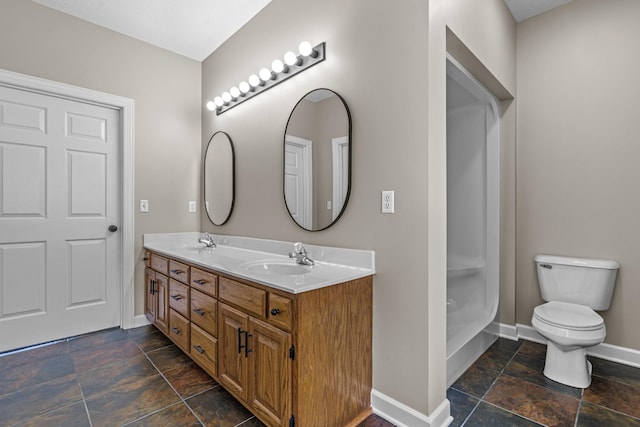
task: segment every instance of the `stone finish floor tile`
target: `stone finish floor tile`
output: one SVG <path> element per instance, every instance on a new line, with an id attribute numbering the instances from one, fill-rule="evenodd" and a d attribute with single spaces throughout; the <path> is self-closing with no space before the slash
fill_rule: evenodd
<path id="1" fill-rule="evenodd" d="M 115 388 L 86 400 L 93 427 L 101 426 L 110 427 L 116 425 L 122 425 L 175 403 L 179 401 L 179 397 L 166 382 L 159 374 L 154 376 L 141 379 L 135 382 Z"/>
<path id="2" fill-rule="evenodd" d="M 525 341 L 520 347 L 518 351 L 518 354 L 526 355 L 527 356 L 544 360 L 546 359 L 546 345 L 533 342 L 529 341 Z"/>
<path id="3" fill-rule="evenodd" d="M 548 426 L 573 426 L 578 411 L 579 399 L 571 397 L 507 375 L 502 375 L 486 395 L 484 401 L 518 414 L 524 417 Z"/>
<path id="4" fill-rule="evenodd" d="M 513 352 L 506 351 L 502 350 L 497 346 L 491 346 L 487 351 L 478 358 L 474 364 L 476 366 L 500 372 L 502 371 L 507 364 L 511 360 L 513 356 Z"/>
<path id="5" fill-rule="evenodd" d="M 69 347 L 66 339 L 48 344 L 35 346 L 15 351 L 7 352 L 0 354 L 0 372 L 6 370 L 15 368 L 24 365 L 29 365 L 38 361 L 39 361 L 69 353 Z"/>
<path id="6" fill-rule="evenodd" d="M 599 377 L 593 375 L 591 386 L 584 391 L 584 400 L 637 418 L 640 418 L 640 388 Z"/>
<path id="7" fill-rule="evenodd" d="M 143 353 L 127 359 L 117 360 L 111 363 L 105 364 L 98 368 L 91 370 L 82 372 L 77 375 L 85 397 L 86 398 L 111 390 L 112 388 L 121 387 L 147 377 L 153 376 L 159 373 Z"/>
<path id="8" fill-rule="evenodd" d="M 142 351 L 147 352 L 162 348 L 171 345 L 173 342 L 162 333 L 158 331 L 154 332 L 156 333 L 140 334 L 132 336 L 132 338 L 138 345 Z"/>
<path id="9" fill-rule="evenodd" d="M 498 426 L 521 427 L 542 427 L 540 424 L 490 404 L 483 402 L 481 402 L 473 413 L 464 424 L 465 427 L 494 427 Z"/>
<path id="10" fill-rule="evenodd" d="M 474 364 L 466 371 L 462 375 L 451 387 L 457 390 L 464 392 L 476 398 L 482 398 L 492 385 L 498 376 L 499 372 L 480 367 Z"/>
<path id="11" fill-rule="evenodd" d="M 636 418 L 610 410 L 606 408 L 583 401 L 580 410 L 576 426 L 579 427 L 596 427 L 611 426 L 640 427 L 640 419 Z"/>
<path id="12" fill-rule="evenodd" d="M 70 355 L 66 353 L 58 356 L 36 361 L 32 363 L 11 369 L 7 369 L 0 371 L 0 395 L 10 393 L 54 379 L 71 375 L 75 373 L 74 368 L 73 361 Z"/>
<path id="13" fill-rule="evenodd" d="M 185 399 L 217 386 L 217 383 L 204 371 L 193 362 L 190 364 L 167 371 L 163 373 L 165 377 L 181 397 Z"/>
<path id="14" fill-rule="evenodd" d="M 371 413 L 366 419 L 359 423 L 357 427 L 392 427 L 395 426 L 377 415 Z M 244 424 L 241 426 L 244 427 Z"/>
<path id="15" fill-rule="evenodd" d="M 133 340 L 125 340 L 107 343 L 93 347 L 87 347 L 72 353 L 76 372 L 82 372 L 95 369 L 118 360 L 127 359 L 143 353 Z"/>
<path id="16" fill-rule="evenodd" d="M 156 350 L 147 353 L 147 355 L 160 372 L 164 372 L 189 365 L 192 361 L 186 354 L 176 346 L 172 344 L 172 345 Z"/>
<path id="17" fill-rule="evenodd" d="M 181 427 L 200 427 L 202 424 L 185 404 L 181 402 L 175 404 L 138 420 L 126 425 L 128 427 L 156 427 L 160 426 Z"/>
<path id="18" fill-rule="evenodd" d="M 593 367 L 593 375 L 605 378 L 640 388 L 640 368 L 622 365 L 621 364 L 593 357 L 589 357 Z"/>
<path id="19" fill-rule="evenodd" d="M 473 397 L 452 388 L 447 390 L 447 398 L 450 402 L 450 411 L 453 421 L 450 425 L 450 427 L 459 427 L 463 424 L 471 412 L 475 409 L 479 402 L 479 400 Z"/>
<path id="20" fill-rule="evenodd" d="M 216 387 L 192 398 L 185 400 L 201 421 L 208 427 L 234 427 L 250 419 L 254 416 L 249 412 L 226 391 L 221 387 Z"/>
<path id="21" fill-rule="evenodd" d="M 70 351 L 73 352 L 85 349 L 98 347 L 106 344 L 121 341 L 129 338 L 129 334 L 125 331 L 119 328 L 112 328 L 106 330 L 71 338 L 68 340 Z"/>
<path id="22" fill-rule="evenodd" d="M 20 422 L 15 426 L 26 427 L 58 427 L 62 426 L 85 427 L 89 427 L 91 426 L 84 402 L 79 402 L 72 405 L 60 408 L 39 416 Z"/>
<path id="23" fill-rule="evenodd" d="M 564 385 L 547 378 L 543 373 L 545 362 L 544 360 L 533 358 L 518 354 L 513 359 L 507 366 L 504 371 L 505 374 L 533 383 L 551 390 L 559 392 L 579 399 L 582 394 L 582 389 L 572 387 Z"/>

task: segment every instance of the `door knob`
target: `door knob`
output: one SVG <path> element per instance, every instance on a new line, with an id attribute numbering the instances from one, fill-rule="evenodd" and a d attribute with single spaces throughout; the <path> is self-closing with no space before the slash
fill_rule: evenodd
<path id="1" fill-rule="evenodd" d="M 108 227 L 108 231 L 112 232 L 116 232 L 118 229 L 119 228 L 115 225 L 111 225 Z"/>

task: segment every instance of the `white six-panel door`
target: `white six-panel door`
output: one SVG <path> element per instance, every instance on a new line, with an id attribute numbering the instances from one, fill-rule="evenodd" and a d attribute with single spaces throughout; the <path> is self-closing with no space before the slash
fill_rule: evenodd
<path id="1" fill-rule="evenodd" d="M 120 114 L 118 110 L 23 90 L 0 86 L 0 351 L 12 349 L 118 325 L 120 321 L 121 240 L 119 231 L 108 231 L 111 225 L 120 226 Z"/>
<path id="2" fill-rule="evenodd" d="M 313 228 L 312 218 L 313 212 L 313 199 L 312 190 L 313 186 L 312 177 L 312 141 L 290 135 L 285 135 L 284 164 L 284 195 L 288 210 L 292 217 L 298 224 L 307 229 Z"/>

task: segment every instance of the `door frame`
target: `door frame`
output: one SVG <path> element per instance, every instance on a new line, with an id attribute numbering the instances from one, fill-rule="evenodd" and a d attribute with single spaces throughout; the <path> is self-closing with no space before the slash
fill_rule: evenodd
<path id="1" fill-rule="evenodd" d="M 345 206 L 349 189 L 348 175 L 343 174 L 345 163 L 348 169 L 349 165 L 349 153 L 348 149 L 349 141 L 349 136 L 338 137 L 332 138 L 333 180 L 332 213 L 332 220 L 335 221 Z M 345 146 L 347 149 L 347 153 L 345 157 L 344 150 Z"/>
<path id="2" fill-rule="evenodd" d="M 115 109 L 120 111 L 121 137 L 120 163 L 121 167 L 120 209 L 121 225 L 120 223 L 121 249 L 120 305 L 120 328 L 127 329 L 136 326 L 134 316 L 135 311 L 134 262 L 134 153 L 134 100 L 89 89 L 0 69 L 0 85 L 7 87 L 39 93 L 49 96 L 53 96 Z"/>

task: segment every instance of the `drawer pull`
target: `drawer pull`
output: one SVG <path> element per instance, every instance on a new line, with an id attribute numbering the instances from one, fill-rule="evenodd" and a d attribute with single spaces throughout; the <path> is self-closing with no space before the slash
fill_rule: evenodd
<path id="1" fill-rule="evenodd" d="M 193 282 L 199 285 L 204 285 L 208 282 L 206 280 L 200 279 L 196 279 L 198 280 L 193 280 Z"/>
<path id="2" fill-rule="evenodd" d="M 143 260 L 146 261 L 150 260 L 150 258 L 148 257 L 144 257 Z"/>
<path id="3" fill-rule="evenodd" d="M 181 330 L 179 328 L 173 327 L 172 326 L 171 331 L 178 335 L 181 335 Z"/>
<path id="4" fill-rule="evenodd" d="M 203 316 L 207 313 L 206 312 L 198 308 L 192 310 L 197 314 L 201 316 Z"/>
<path id="5" fill-rule="evenodd" d="M 177 295 L 173 295 L 170 297 L 176 301 L 178 301 L 184 298 L 182 295 L 176 294 Z"/>
<path id="6" fill-rule="evenodd" d="M 177 269 L 173 269 L 169 271 L 174 274 L 179 275 L 184 273 L 185 272 Z"/>
<path id="7" fill-rule="evenodd" d="M 201 346 L 197 345 L 195 346 L 194 347 L 194 348 L 198 353 L 203 354 L 205 353 L 205 351 Z"/>
<path id="8" fill-rule="evenodd" d="M 253 352 L 251 351 L 253 350 L 249 349 L 249 338 L 252 337 L 252 334 L 249 334 L 248 331 L 244 331 L 245 337 L 245 347 L 244 345 L 245 352 L 245 357 L 248 357 L 250 352 Z"/>
<path id="9" fill-rule="evenodd" d="M 281 310 L 277 308 L 273 308 L 275 309 L 272 309 L 270 313 L 271 313 L 272 316 L 275 316 L 281 313 Z"/>

